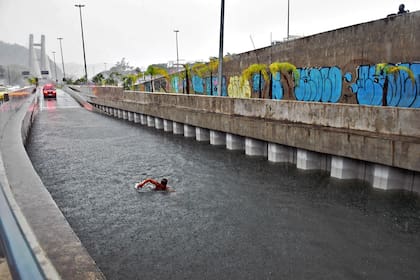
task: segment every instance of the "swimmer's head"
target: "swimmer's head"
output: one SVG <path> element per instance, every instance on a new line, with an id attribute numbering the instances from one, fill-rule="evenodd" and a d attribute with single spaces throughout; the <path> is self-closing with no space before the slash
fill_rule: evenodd
<path id="1" fill-rule="evenodd" d="M 167 185 L 168 180 L 165 178 L 161 180 L 161 184 L 165 186 Z"/>

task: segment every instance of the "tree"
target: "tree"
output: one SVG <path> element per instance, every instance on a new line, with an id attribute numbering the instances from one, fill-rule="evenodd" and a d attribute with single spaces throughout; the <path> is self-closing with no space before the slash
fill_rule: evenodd
<path id="1" fill-rule="evenodd" d="M 147 69 L 144 73 L 146 75 L 150 75 L 151 86 L 151 90 L 153 93 L 155 89 L 154 86 L 154 82 L 153 78 L 157 76 L 162 76 L 169 80 L 169 76 L 167 71 L 164 69 L 160 67 L 152 65 L 149 65 Z"/>
<path id="2" fill-rule="evenodd" d="M 217 72 L 219 62 L 217 58 L 213 57 L 212 57 L 208 63 L 197 63 L 192 66 L 192 72 L 203 78 L 206 75 L 210 75 L 210 95 L 213 95 L 213 73 Z"/>
<path id="3" fill-rule="evenodd" d="M 271 73 L 270 86 L 270 96 L 271 98 L 273 79 L 277 72 L 278 73 L 283 76 L 287 83 L 288 88 L 290 91 L 292 87 L 289 83 L 289 80 L 287 76 L 288 75 L 292 75 L 294 84 L 293 87 L 295 87 L 299 85 L 300 76 L 299 72 L 296 67 L 296 66 L 288 62 L 275 62 L 271 64 L 270 64 L 269 68 Z"/>
<path id="4" fill-rule="evenodd" d="M 105 83 L 105 79 L 102 73 L 99 73 L 93 77 L 92 80 L 96 85 L 103 85 Z"/>
<path id="5" fill-rule="evenodd" d="M 262 98 L 262 82 L 261 77 L 263 77 L 265 81 L 268 81 L 269 80 L 269 76 L 267 70 L 267 66 L 264 64 L 252 64 L 246 69 L 242 72 L 242 81 L 244 81 L 248 80 L 255 74 L 259 74 L 259 98 Z"/>
<path id="6" fill-rule="evenodd" d="M 387 106 L 387 97 L 389 80 L 388 76 L 389 74 L 393 74 L 394 75 L 394 79 L 397 79 L 397 77 L 400 71 L 405 71 L 410 79 L 414 87 L 415 82 L 415 78 L 414 74 L 408 67 L 404 66 L 397 66 L 393 64 L 385 63 L 380 63 L 376 65 L 375 70 L 375 76 L 379 76 L 380 74 L 384 74 L 385 76 L 385 80 L 383 88 L 382 103 L 383 106 Z"/>

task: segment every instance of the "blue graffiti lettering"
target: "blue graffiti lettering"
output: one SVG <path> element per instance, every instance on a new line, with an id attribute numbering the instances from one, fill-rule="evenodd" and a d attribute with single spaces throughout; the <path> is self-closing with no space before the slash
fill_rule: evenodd
<path id="1" fill-rule="evenodd" d="M 208 77 L 205 79 L 206 85 L 206 89 L 207 95 L 210 95 L 217 96 L 218 92 L 218 77 L 213 77 L 212 82 L 210 82 L 210 77 Z M 224 75 L 222 81 L 223 81 L 222 88 L 222 96 L 227 96 L 226 81 L 226 79 Z M 211 90 L 211 86 L 212 88 L 212 93 Z"/>
<path id="2" fill-rule="evenodd" d="M 279 72 L 277 72 L 272 78 L 272 99 L 276 99 L 280 100 L 283 99 L 283 88 L 281 82 L 281 76 Z"/>
<path id="3" fill-rule="evenodd" d="M 192 79 L 193 89 L 196 93 L 204 93 L 203 83 L 203 79 L 200 77 L 196 75 L 193 75 Z"/>
<path id="4" fill-rule="evenodd" d="M 342 87 L 342 75 L 341 70 L 337 67 L 324 67 L 320 68 L 298 69 L 300 76 L 300 80 L 298 86 L 295 87 L 295 95 L 297 100 L 304 101 L 329 102 L 333 103 L 337 103 L 341 97 Z"/>
<path id="5" fill-rule="evenodd" d="M 380 106 L 384 104 L 383 95 L 386 87 L 386 106 L 403 107 L 420 108 L 420 91 L 419 87 L 420 83 L 420 63 L 415 63 L 413 64 L 400 64 L 397 66 L 404 66 L 411 70 L 414 75 L 415 79 L 414 81 L 411 79 L 406 71 L 400 70 L 396 73 L 391 74 L 379 73 L 375 74 L 376 66 L 374 65 L 363 65 L 358 67 L 358 78 L 355 84 L 350 85 L 352 92 L 356 94 L 359 104 L 366 105 Z"/>
<path id="6" fill-rule="evenodd" d="M 254 92 L 258 92 L 264 88 L 265 82 L 261 74 L 254 74 L 252 79 L 253 81 L 253 87 L 252 87 Z M 261 86 L 260 84 L 261 81 Z"/>

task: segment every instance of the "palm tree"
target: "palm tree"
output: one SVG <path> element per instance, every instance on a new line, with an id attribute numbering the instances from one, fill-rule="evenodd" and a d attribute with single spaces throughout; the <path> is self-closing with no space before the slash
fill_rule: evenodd
<path id="1" fill-rule="evenodd" d="M 376 77 L 380 75 L 380 74 L 384 74 L 385 76 L 385 80 L 383 88 L 382 103 L 383 106 L 387 106 L 387 102 L 388 84 L 389 82 L 388 77 L 389 73 L 394 75 L 394 79 L 396 79 L 400 71 L 405 71 L 408 75 L 414 86 L 415 82 L 415 78 L 414 74 L 408 67 L 404 66 L 397 66 L 393 64 L 385 63 L 377 63 L 375 69 L 375 75 Z"/>
<path id="2" fill-rule="evenodd" d="M 206 75 L 210 75 L 210 95 L 213 95 L 213 73 L 217 72 L 219 62 L 217 58 L 210 58 L 210 61 L 207 63 L 197 63 L 192 66 L 192 71 L 202 78 Z"/>
<path id="3" fill-rule="evenodd" d="M 153 77 L 158 76 L 162 76 L 169 80 L 169 76 L 167 71 L 164 69 L 153 65 L 149 65 L 145 73 L 143 74 L 148 75 L 150 75 L 151 87 L 151 91 L 154 92 L 154 84 Z"/>
<path id="4" fill-rule="evenodd" d="M 266 81 L 270 80 L 269 79 L 269 76 L 267 70 L 267 66 L 264 64 L 252 64 L 246 69 L 242 72 L 242 81 L 244 81 L 249 80 L 255 74 L 259 74 L 259 98 L 262 98 L 262 82 L 261 77 Z"/>
<path id="5" fill-rule="evenodd" d="M 269 68 L 271 73 L 271 77 L 272 77 L 277 73 L 279 73 L 285 77 L 286 77 L 286 74 L 291 75 L 293 76 L 294 86 L 296 88 L 299 84 L 300 75 L 298 70 L 297 70 L 296 66 L 288 62 L 275 62 L 271 64 L 270 64 Z M 287 78 L 285 78 L 288 88 L 290 89 L 291 87 Z M 271 78 L 271 82 L 272 82 L 272 78 Z"/>

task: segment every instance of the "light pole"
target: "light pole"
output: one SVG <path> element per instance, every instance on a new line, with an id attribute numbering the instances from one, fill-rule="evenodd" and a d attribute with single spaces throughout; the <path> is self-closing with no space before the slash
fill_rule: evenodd
<path id="1" fill-rule="evenodd" d="M 287 20 L 287 40 L 289 40 L 289 35 L 290 37 L 289 32 L 289 23 L 290 19 L 289 21 L 290 15 L 290 0 L 288 0 Z"/>
<path id="2" fill-rule="evenodd" d="M 84 36 L 83 30 L 82 15 L 81 8 L 85 7 L 85 5 L 80 4 L 76 4 L 75 7 L 79 8 L 80 19 L 81 27 L 82 44 L 83 48 L 84 66 L 85 74 L 86 84 L 88 80 L 87 70 L 86 61 L 85 49 Z"/>
<path id="3" fill-rule="evenodd" d="M 223 61 L 223 51 L 224 23 L 224 11 L 225 1 L 221 0 L 221 9 L 220 28 L 219 48 L 219 56 L 218 75 L 218 88 L 217 92 L 218 96 L 222 96 L 223 76 L 222 71 L 223 73 L 223 65 L 222 67 Z"/>
<path id="4" fill-rule="evenodd" d="M 176 35 L 176 46 L 177 62 L 177 72 L 179 72 L 179 60 L 178 45 L 178 36 L 179 30 L 174 30 L 174 31 Z"/>
<path id="5" fill-rule="evenodd" d="M 63 74 L 63 81 L 67 80 L 66 79 L 65 71 L 64 62 L 63 55 L 62 46 L 62 42 L 63 38 L 62 37 L 58 37 L 60 38 L 56 38 L 59 40 L 61 55 L 62 62 Z"/>
<path id="6" fill-rule="evenodd" d="M 57 69 L 56 65 L 55 54 L 57 52 L 53 51 L 52 54 L 53 52 L 54 65 L 55 71 L 55 75 L 56 83 L 58 83 L 57 74 Z"/>

